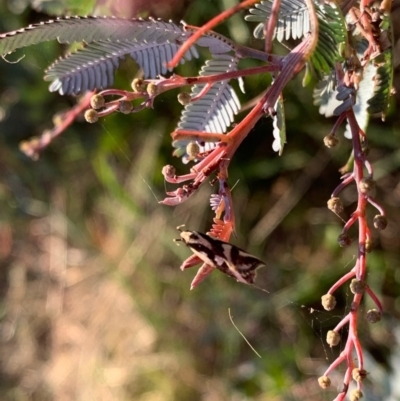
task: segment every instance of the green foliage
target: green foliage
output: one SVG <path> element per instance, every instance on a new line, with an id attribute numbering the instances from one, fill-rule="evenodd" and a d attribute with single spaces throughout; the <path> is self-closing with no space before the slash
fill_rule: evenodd
<path id="1" fill-rule="evenodd" d="M 347 45 L 347 31 L 345 19 L 339 8 L 334 2 L 324 3 L 315 0 L 316 13 L 318 18 L 319 28 L 318 44 L 310 60 L 312 70 L 319 80 L 324 74 L 328 74 L 334 67 L 336 61 L 340 61 L 342 58 L 339 52 L 340 48 Z M 295 40 L 303 37 L 309 33 L 310 29 L 310 23 L 307 10 L 305 3 L 299 0 L 283 0 L 278 16 L 278 22 L 274 34 L 279 42 L 283 42 L 293 38 Z M 244 17 L 248 21 L 262 21 L 254 31 L 254 36 L 259 39 L 263 38 L 264 21 L 268 20 L 271 14 L 272 0 L 266 0 L 255 5 L 256 9 L 250 9 L 251 14 Z"/>
<path id="2" fill-rule="evenodd" d="M 376 68 L 376 75 L 374 78 L 374 96 L 367 101 L 369 105 L 368 110 L 369 114 L 381 113 L 383 119 L 385 118 L 389 107 L 390 98 L 391 94 L 394 70 L 393 69 L 393 54 L 391 50 L 385 52 L 376 60 L 373 63 Z"/>

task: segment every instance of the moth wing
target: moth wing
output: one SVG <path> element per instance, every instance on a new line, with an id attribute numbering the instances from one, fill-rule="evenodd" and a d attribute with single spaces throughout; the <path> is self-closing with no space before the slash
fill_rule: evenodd
<path id="1" fill-rule="evenodd" d="M 204 234 L 194 231 L 182 231 L 180 234 L 182 241 L 191 249 L 193 253 L 201 259 L 205 263 L 214 267 L 217 267 L 215 261 L 214 252 L 212 243 L 213 239 Z"/>
<path id="2" fill-rule="evenodd" d="M 253 284 L 256 276 L 256 271 L 260 266 L 265 266 L 264 262 L 250 254 L 233 245 L 227 243 L 223 245 L 225 257 L 226 264 L 228 268 L 231 275 L 237 279 L 237 281 L 243 282 L 249 284 Z"/>
<path id="3" fill-rule="evenodd" d="M 182 231 L 180 234 L 181 239 L 192 251 L 195 255 L 208 265 L 218 269 L 240 282 L 248 284 L 253 284 L 256 276 L 256 270 L 260 267 L 266 265 L 261 260 L 251 255 L 239 248 L 226 242 L 211 237 L 205 234 L 194 231 Z"/>

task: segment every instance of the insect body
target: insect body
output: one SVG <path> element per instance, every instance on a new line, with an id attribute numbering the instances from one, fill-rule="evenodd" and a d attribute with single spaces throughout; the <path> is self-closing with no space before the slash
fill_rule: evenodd
<path id="1" fill-rule="evenodd" d="M 253 284 L 255 279 L 257 269 L 262 266 L 266 266 L 264 262 L 241 249 L 231 244 L 211 237 L 202 233 L 194 231 L 182 230 L 178 227 L 181 232 L 179 241 L 181 241 L 191 249 L 193 253 L 199 257 L 204 262 L 220 270 L 240 282 L 248 284 Z"/>

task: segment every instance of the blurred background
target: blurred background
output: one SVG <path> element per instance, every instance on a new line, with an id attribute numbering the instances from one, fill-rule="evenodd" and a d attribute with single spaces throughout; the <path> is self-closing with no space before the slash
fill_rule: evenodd
<path id="1" fill-rule="evenodd" d="M 7 401 L 113 401 L 332 400 L 343 382 L 344 366 L 334 372 L 331 390 L 321 391 L 316 380 L 343 349 L 344 342 L 332 350 L 325 344 L 326 331 L 333 328 L 348 311 L 352 297 L 346 285 L 337 293 L 338 307 L 332 312 L 323 311 L 319 300 L 332 284 L 355 265 L 357 230 L 350 232 L 355 243 L 347 249 L 338 248 L 336 240 L 344 223 L 325 207 L 329 196 L 340 180 L 338 169 L 345 164 L 352 148 L 346 138 L 333 150 L 325 149 L 322 140 L 335 122 L 321 117 L 312 102 L 311 88 L 302 88 L 300 75 L 285 91 L 288 143 L 281 157 L 272 151 L 272 125 L 269 119 L 262 119 L 237 152 L 230 171 L 237 222 L 237 238 L 232 241 L 268 263 L 258 272 L 257 285 L 268 292 L 245 286 L 216 271 L 193 291 L 188 290 L 195 270 L 179 271 L 179 266 L 191 251 L 172 242 L 178 235 L 175 227 L 183 223 L 191 230 L 208 231 L 213 216 L 208 205 L 212 187 L 206 184 L 197 195 L 176 209 L 157 204 L 166 195 L 161 170 L 165 164 L 174 164 L 180 173 L 187 171 L 179 159 L 173 159 L 169 134 L 178 123 L 181 108 L 173 91 L 157 98 L 154 109 L 132 115 L 115 114 L 91 125 L 80 119 L 45 150 L 36 162 L 19 152 L 18 143 L 51 127 L 53 115 L 74 105 L 75 99 L 48 92 L 43 70 L 68 49 L 55 42 L 48 42 L 9 56 L 12 61 L 25 54 L 25 58 L 14 65 L 0 59 L 0 399 Z M 371 327 L 361 318 L 359 332 L 366 356 L 367 377 L 365 395 L 366 400 L 399 400 L 400 336 L 400 212 L 400 117 L 395 101 L 385 122 L 373 120 L 368 133 L 371 149 L 369 157 L 374 166 L 378 184 L 376 198 L 386 208 L 390 223 L 384 232 L 373 231 L 375 250 L 368 256 L 369 284 L 382 300 L 385 310 L 383 321 Z M 237 1 L 181 0 L 3 0 L 0 4 L 0 32 L 8 32 L 57 15 L 82 15 L 153 16 L 200 25 Z M 262 47 L 252 37 L 252 27 L 239 14 L 217 29 L 241 43 Z M 244 104 L 270 83 L 265 75 L 245 79 L 246 95 L 239 94 Z M 138 74 L 132 62 L 125 63 L 117 74 L 115 87 L 130 89 L 130 81 Z M 342 194 L 347 217 L 355 209 L 356 189 L 351 187 Z M 196 75 L 202 60 L 179 67 L 179 74 Z M 234 323 L 260 355 L 260 359 L 245 342 Z M 374 306 L 366 299 L 361 315 Z"/>

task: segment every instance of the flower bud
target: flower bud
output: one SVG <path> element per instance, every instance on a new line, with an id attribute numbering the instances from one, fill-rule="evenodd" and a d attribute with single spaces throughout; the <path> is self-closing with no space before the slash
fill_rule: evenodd
<path id="1" fill-rule="evenodd" d="M 340 247 L 347 247 L 351 245 L 351 240 L 347 233 L 343 233 L 338 236 L 338 243 Z"/>
<path id="2" fill-rule="evenodd" d="M 146 90 L 146 86 L 142 78 L 136 78 L 132 81 L 131 86 L 134 92 L 143 92 Z"/>
<path id="3" fill-rule="evenodd" d="M 363 397 L 363 393 L 360 390 L 356 389 L 352 391 L 351 390 L 349 397 L 350 401 L 358 401 Z"/>
<path id="4" fill-rule="evenodd" d="M 165 177 L 173 178 L 176 174 L 176 170 L 174 166 L 170 165 L 167 165 L 162 168 L 162 175 Z"/>
<path id="5" fill-rule="evenodd" d="M 318 382 L 319 384 L 322 389 L 326 389 L 326 388 L 330 387 L 331 383 L 331 381 L 329 377 L 325 376 L 322 376 L 318 378 Z"/>
<path id="6" fill-rule="evenodd" d="M 19 144 L 19 148 L 21 152 L 22 152 L 28 157 L 35 161 L 39 159 L 39 152 L 37 151 L 37 147 L 38 147 L 40 143 L 40 139 L 37 137 L 33 137 L 26 141 L 21 141 Z"/>
<path id="7" fill-rule="evenodd" d="M 105 100 L 103 96 L 98 94 L 95 95 L 91 97 L 90 103 L 91 107 L 96 110 L 103 108 L 105 104 Z"/>
<path id="8" fill-rule="evenodd" d="M 341 339 L 340 334 L 332 330 L 329 330 L 327 334 L 327 336 L 326 340 L 328 344 L 331 347 L 338 345 Z"/>
<path id="9" fill-rule="evenodd" d="M 381 313 L 376 309 L 372 309 L 368 311 L 366 315 L 366 319 L 368 322 L 373 324 L 379 322 L 381 319 Z"/>
<path id="10" fill-rule="evenodd" d="M 374 180 L 371 178 L 364 178 L 360 181 L 359 185 L 359 189 L 361 193 L 368 194 L 372 192 L 375 188 L 376 185 Z"/>
<path id="11" fill-rule="evenodd" d="M 331 148 L 335 147 L 338 143 L 339 141 L 335 135 L 331 134 L 325 136 L 323 140 L 326 147 Z"/>
<path id="12" fill-rule="evenodd" d="M 154 83 L 150 83 L 147 87 L 147 92 L 150 97 L 155 97 L 159 92 L 159 90 L 156 84 Z"/>
<path id="13" fill-rule="evenodd" d="M 333 295 L 329 294 L 326 294 L 321 297 L 322 305 L 325 310 L 329 311 L 333 310 L 336 305 L 336 299 Z"/>
<path id="14" fill-rule="evenodd" d="M 92 109 L 87 109 L 84 115 L 85 120 L 89 123 L 93 123 L 97 122 L 99 118 L 98 113 L 96 110 Z"/>
<path id="15" fill-rule="evenodd" d="M 124 114 L 128 114 L 132 112 L 133 107 L 132 103 L 128 101 L 120 101 L 119 104 L 119 111 Z"/>
<path id="16" fill-rule="evenodd" d="M 186 148 L 186 153 L 190 156 L 188 157 L 195 158 L 200 152 L 200 147 L 197 142 L 193 141 L 191 142 L 189 142 Z"/>
<path id="17" fill-rule="evenodd" d="M 373 242 L 371 240 L 367 239 L 365 243 L 365 250 L 368 254 L 369 253 L 373 250 Z"/>
<path id="18" fill-rule="evenodd" d="M 52 118 L 52 121 L 54 125 L 54 126 L 58 126 L 62 124 L 64 119 L 64 112 L 58 112 L 60 113 L 56 113 Z"/>
<path id="19" fill-rule="evenodd" d="M 187 92 L 182 92 L 178 94 L 178 102 L 184 106 L 190 104 L 191 100 L 191 97 L 189 93 Z"/>
<path id="20" fill-rule="evenodd" d="M 387 227 L 388 221 L 387 223 L 387 218 L 383 215 L 379 215 L 381 214 L 374 216 L 373 223 L 375 228 L 380 231 L 385 229 Z"/>
<path id="21" fill-rule="evenodd" d="M 363 294 L 365 290 L 366 284 L 365 282 L 357 279 L 353 279 L 350 284 L 350 289 L 353 294 Z"/>
<path id="22" fill-rule="evenodd" d="M 342 213 L 344 208 L 341 199 L 338 197 L 333 197 L 328 200 L 327 205 L 328 209 L 332 211 L 336 214 L 338 214 Z"/>
<path id="23" fill-rule="evenodd" d="M 364 156 L 368 156 L 370 149 L 368 142 L 368 140 L 367 142 L 366 140 L 361 142 L 361 148 Z"/>
<path id="24" fill-rule="evenodd" d="M 364 380 L 368 374 L 366 370 L 357 368 L 354 368 L 352 372 L 352 377 L 356 382 L 360 382 Z"/>

